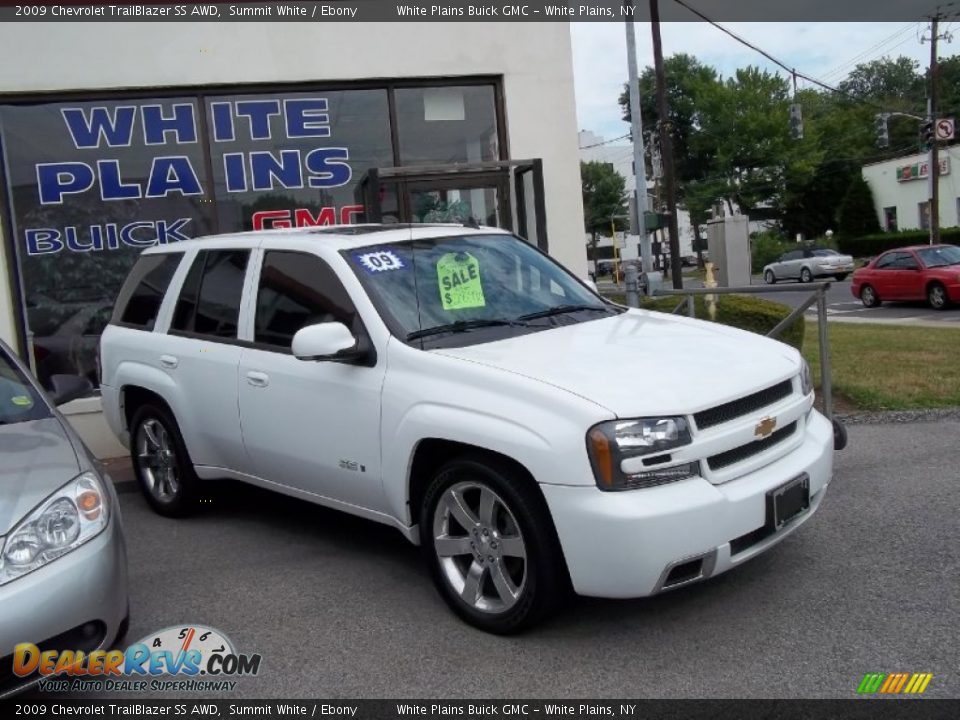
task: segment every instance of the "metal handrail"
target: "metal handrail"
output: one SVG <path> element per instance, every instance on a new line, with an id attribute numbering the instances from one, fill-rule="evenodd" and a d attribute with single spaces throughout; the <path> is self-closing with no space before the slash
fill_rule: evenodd
<path id="1" fill-rule="evenodd" d="M 832 376 L 827 319 L 826 292 L 831 286 L 833 282 L 828 281 L 811 284 L 776 287 L 757 286 L 737 287 L 697 288 L 676 290 L 670 289 L 655 289 L 651 297 L 664 296 L 686 297 L 673 311 L 675 315 L 686 305 L 688 317 L 695 317 L 694 297 L 713 295 L 736 295 L 753 294 L 758 295 L 783 292 L 810 293 L 809 297 L 771 330 L 765 336 L 777 339 L 805 313 L 807 309 L 816 303 L 818 316 L 818 333 L 819 341 L 821 393 L 823 400 L 824 415 L 833 423 L 836 449 L 842 449 L 846 442 L 846 434 L 841 424 L 834 418 L 832 391 Z"/>

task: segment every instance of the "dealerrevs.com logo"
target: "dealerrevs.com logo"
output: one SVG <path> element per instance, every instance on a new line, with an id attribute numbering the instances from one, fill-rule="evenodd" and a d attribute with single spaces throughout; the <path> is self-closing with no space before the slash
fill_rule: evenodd
<path id="1" fill-rule="evenodd" d="M 37 675 L 41 691 L 60 691 L 232 691 L 237 683 L 236 678 L 255 676 L 260 670 L 261 654 L 238 654 L 231 640 L 218 630 L 200 625 L 171 626 L 148 636 L 122 650 L 99 650 L 88 652 L 66 649 L 40 650 L 35 644 L 23 643 L 14 647 L 13 668 L 15 675 L 24 678 Z"/>

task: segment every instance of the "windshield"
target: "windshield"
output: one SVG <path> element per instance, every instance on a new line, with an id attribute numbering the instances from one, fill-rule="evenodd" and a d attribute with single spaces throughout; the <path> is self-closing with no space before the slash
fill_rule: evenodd
<path id="1" fill-rule="evenodd" d="M 939 246 L 929 248 L 921 249 L 917 251 L 924 265 L 929 268 L 960 264 L 960 247 L 952 246 Z"/>
<path id="2" fill-rule="evenodd" d="M 13 362 L 4 348 L 0 345 L 0 426 L 49 417 L 51 413 L 48 407 L 34 386 L 25 376 Z"/>
<path id="3" fill-rule="evenodd" d="M 621 309 L 606 303 L 555 262 L 529 244 L 513 236 L 496 234 L 436 238 L 360 248 L 342 253 L 360 278 L 393 333 L 404 341 L 432 347 L 472 344 L 547 329 L 558 325 L 589 321 L 619 313 Z"/>

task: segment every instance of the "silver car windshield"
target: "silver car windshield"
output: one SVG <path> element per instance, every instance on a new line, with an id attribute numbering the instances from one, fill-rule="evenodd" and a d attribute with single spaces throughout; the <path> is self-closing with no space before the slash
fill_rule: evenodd
<path id="1" fill-rule="evenodd" d="M 0 348 L 0 425 L 12 424 L 49 417 L 52 413 L 36 388 L 13 361 L 2 346 Z"/>

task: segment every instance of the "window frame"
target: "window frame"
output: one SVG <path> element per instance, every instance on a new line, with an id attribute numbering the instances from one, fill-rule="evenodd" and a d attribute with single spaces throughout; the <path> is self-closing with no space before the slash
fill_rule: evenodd
<path id="1" fill-rule="evenodd" d="M 225 245 L 227 246 L 204 247 L 198 248 L 193 254 L 174 295 L 168 287 L 168 294 L 171 305 L 166 323 L 165 334 L 178 337 L 182 337 L 226 344 L 235 344 L 242 341 L 241 336 L 244 332 L 244 315 L 252 268 L 254 264 L 254 252 L 258 248 L 240 245 Z M 208 255 L 212 252 L 247 252 L 247 258 L 240 290 L 240 295 L 235 336 L 229 337 L 200 333 L 193 330 L 182 330 L 172 327 L 177 307 L 190 273 L 203 255 L 203 268 L 201 272 L 200 284 L 198 288 L 196 305 L 199 307 Z M 196 317 L 196 306 L 193 315 L 194 325 Z"/>
<path id="2" fill-rule="evenodd" d="M 340 275 L 329 261 L 318 254 L 298 249 L 277 247 L 260 247 L 258 251 L 255 272 L 249 285 L 250 292 L 248 321 L 245 329 L 250 339 L 241 341 L 246 345 L 255 349 L 287 355 L 292 355 L 291 348 L 256 340 L 256 326 L 260 287 L 260 282 L 267 258 L 269 253 L 282 253 L 290 255 L 300 255 L 313 258 L 325 266 L 340 285 L 344 293 L 350 299 L 358 324 L 359 331 L 357 335 L 360 346 L 366 342 L 372 349 L 372 342 L 361 313 L 354 298 Z"/>

